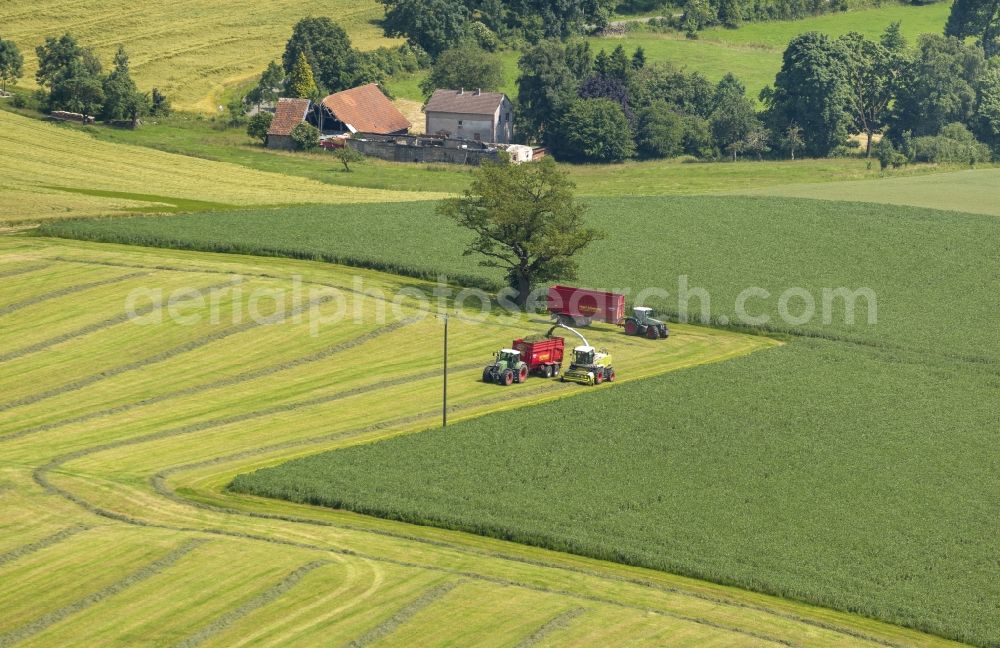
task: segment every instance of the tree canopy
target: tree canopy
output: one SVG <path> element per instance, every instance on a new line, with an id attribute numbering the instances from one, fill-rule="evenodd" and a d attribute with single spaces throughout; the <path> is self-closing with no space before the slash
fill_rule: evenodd
<path id="1" fill-rule="evenodd" d="M 945 28 L 945 35 L 959 38 L 976 37 L 987 56 L 993 56 L 1000 53 L 1000 0 L 955 0 L 952 5 L 948 21 Z"/>
<path id="2" fill-rule="evenodd" d="M 462 88 L 495 91 L 500 89 L 503 84 L 503 66 L 498 56 L 489 52 L 470 42 L 466 42 L 441 54 L 434 63 L 430 73 L 421 84 L 421 89 L 426 96 L 430 96 L 434 90 L 439 88 L 458 89 Z"/>
<path id="3" fill-rule="evenodd" d="M 514 293 L 516 305 L 524 306 L 530 293 L 539 283 L 556 279 L 569 280 L 576 278 L 578 266 L 574 256 L 604 235 L 601 231 L 585 226 L 584 208 L 574 197 L 575 186 L 566 173 L 559 169 L 551 158 L 545 158 L 538 163 L 514 165 L 503 163 L 485 163 L 474 171 L 471 185 L 460 197 L 447 199 L 439 205 L 438 211 L 476 235 L 464 251 L 465 255 L 481 256 L 480 266 L 503 269 Z"/>
<path id="4" fill-rule="evenodd" d="M 23 58 L 19 49 L 13 41 L 0 39 L 0 83 L 2 83 L 2 89 L 6 91 L 8 83 L 16 83 L 21 78 L 23 70 Z"/>
<path id="5" fill-rule="evenodd" d="M 829 154 L 833 148 L 845 141 L 850 118 L 847 112 L 848 93 L 845 81 L 842 49 L 825 35 L 817 32 L 809 32 L 793 38 L 784 53 L 782 66 L 776 77 L 773 91 L 763 94 L 773 131 L 783 133 L 791 123 L 800 126 L 805 144 L 802 149 L 809 155 L 823 157 Z"/>
<path id="6" fill-rule="evenodd" d="M 327 17 L 309 17 L 299 20 L 295 25 L 291 36 L 287 42 L 282 58 L 283 68 L 290 77 L 298 64 L 299 57 L 304 57 L 315 76 L 314 82 L 328 92 L 335 92 L 352 87 L 358 79 L 357 58 L 347 34 L 342 28 Z"/>

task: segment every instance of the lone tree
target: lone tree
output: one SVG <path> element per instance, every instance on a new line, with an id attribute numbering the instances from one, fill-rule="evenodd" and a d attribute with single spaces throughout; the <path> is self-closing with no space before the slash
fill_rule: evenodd
<path id="1" fill-rule="evenodd" d="M 21 78 L 23 69 L 23 58 L 19 50 L 13 41 L 0 39 L 0 84 L 2 84 L 2 90 L 6 93 L 7 83 L 14 83 Z"/>
<path id="2" fill-rule="evenodd" d="M 364 161 L 365 155 L 359 151 L 350 147 L 345 144 L 345 145 L 339 148 L 334 151 L 334 157 L 343 164 L 345 172 L 351 172 L 350 165 Z"/>
<path id="3" fill-rule="evenodd" d="M 480 266 L 504 269 L 510 286 L 515 292 L 515 303 L 523 308 L 531 291 L 538 283 L 556 279 L 575 280 L 578 267 L 573 255 L 605 236 L 603 232 L 586 226 L 583 219 L 584 207 L 575 200 L 573 192 L 575 186 L 550 157 L 536 163 L 515 165 L 504 163 L 485 163 L 474 172 L 472 184 L 461 197 L 448 199 L 439 204 L 438 211 L 474 233 L 475 237 L 465 250 L 463 255 L 482 255 Z"/>

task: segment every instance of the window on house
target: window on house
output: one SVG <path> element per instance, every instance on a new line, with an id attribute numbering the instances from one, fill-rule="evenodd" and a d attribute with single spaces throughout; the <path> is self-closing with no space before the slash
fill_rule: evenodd
<path id="1" fill-rule="evenodd" d="M 463 120 L 458 120 L 458 126 L 462 126 L 463 124 Z"/>

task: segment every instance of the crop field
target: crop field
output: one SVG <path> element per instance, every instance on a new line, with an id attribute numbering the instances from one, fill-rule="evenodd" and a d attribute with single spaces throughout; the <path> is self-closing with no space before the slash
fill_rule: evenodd
<path id="1" fill-rule="evenodd" d="M 996 241 L 1000 240 L 1000 222 L 996 218 L 899 206 L 783 198 L 718 196 L 710 197 L 589 199 L 588 220 L 610 234 L 581 255 L 581 284 L 598 288 L 661 288 L 671 292 L 668 298 L 650 300 L 671 312 L 678 311 L 679 277 L 686 276 L 690 288 L 710 288 L 710 317 L 735 317 L 735 301 L 741 290 L 755 285 L 773 293 L 770 299 L 753 300 L 752 314 L 768 315 L 775 327 L 826 337 L 841 337 L 868 343 L 888 343 L 906 339 L 933 352 L 980 356 L 997 344 L 993 330 L 981 326 L 955 327 L 954 312 L 969 322 L 991 321 L 995 307 L 994 288 L 981 277 L 996 274 Z M 224 212 L 205 217 L 198 215 L 57 222 L 42 228 L 49 235 L 133 244 L 322 259 L 432 279 L 443 273 L 465 285 L 499 286 L 503 278 L 498 272 L 478 267 L 474 259 L 458 255 L 467 235 L 450 221 L 436 214 L 432 202 L 378 206 L 367 205 Z M 861 300 L 855 324 L 848 325 L 839 302 L 829 325 L 818 321 L 792 327 L 780 325 L 777 295 L 796 286 L 807 290 L 820 307 L 823 288 L 871 288 L 878 297 L 878 325 L 868 325 Z M 701 316 L 702 303 L 695 297 L 689 301 L 692 319 Z M 637 251 L 656 263 L 630 264 Z M 379 239 L 377 251 L 364 242 Z M 410 227 L 415 218 L 423 225 L 419 228 Z M 927 317 L 936 307 L 939 317 Z M 619 227 L 625 217 L 630 227 Z"/>
<path id="2" fill-rule="evenodd" d="M 950 12 L 950 2 L 940 2 L 922 6 L 888 3 L 881 7 L 827 14 L 798 20 L 751 23 L 736 29 L 714 28 L 700 32 L 697 40 L 691 40 L 678 33 L 632 32 L 625 35 L 591 39 L 591 49 L 612 49 L 621 43 L 629 52 L 640 46 L 645 50 L 648 61 L 665 61 L 687 69 L 700 72 L 714 82 L 730 72 L 737 76 L 746 86 L 750 96 L 755 98 L 764 87 L 773 83 L 782 61 L 782 54 L 789 41 L 798 34 L 810 31 L 817 31 L 836 37 L 854 30 L 875 39 L 893 22 L 900 21 L 903 32 L 912 44 L 920 33 L 941 33 Z"/>
<path id="3" fill-rule="evenodd" d="M 58 126 L 0 110 L 0 186 L 5 197 L 0 203 L 0 223 L 33 222 L 46 219 L 93 215 L 119 215 L 124 213 L 202 210 L 241 206 L 304 203 L 412 200 L 415 194 L 378 190 L 356 189 L 347 194 L 331 191 L 330 187 L 312 180 L 253 170 L 237 165 L 166 153 L 146 148 L 102 142 L 75 128 Z"/>
<path id="4" fill-rule="evenodd" d="M 737 293 L 753 285 L 770 291 L 753 309 L 789 336 L 787 346 L 714 367 L 702 367 L 619 388 L 606 410 L 630 412 L 612 428 L 556 424 L 572 418 L 582 400 L 557 402 L 464 424 L 446 433 L 431 433 L 330 454 L 237 481 L 241 489 L 313 503 L 333 504 L 372 514 L 467 530 L 687 574 L 877 617 L 979 644 L 996 643 L 995 607 L 1000 599 L 995 583 L 974 577 L 997 551 L 995 527 L 982 523 L 1000 514 L 989 494 L 1000 488 L 990 458 L 1000 352 L 992 326 L 996 287 L 981 278 L 1000 274 L 995 250 L 1000 224 L 994 217 L 898 206 L 758 197 L 591 199 L 589 219 L 612 233 L 581 259 L 581 284 L 609 288 L 660 286 L 672 292 L 662 305 L 675 312 L 678 275 L 710 293 L 710 318 L 731 317 Z M 499 278 L 454 255 L 462 236 L 434 214 L 431 202 L 381 208 L 377 227 L 369 207 L 219 213 L 203 220 L 188 216 L 54 223 L 45 232 L 123 242 L 336 259 L 418 275 L 443 272 L 467 282 L 497 283 Z M 833 310 L 831 322 L 782 323 L 776 295 L 800 287 L 821 303 L 822 288 L 870 288 L 877 297 L 877 324 L 868 323 L 862 305 L 853 324 L 846 321 L 846 310 Z M 470 475 L 496 480 L 488 491 L 456 501 Z M 373 235 L 383 242 L 378 252 L 362 257 L 347 254 Z M 631 494 L 659 483 L 674 496 L 652 501 Z M 596 443 L 606 461 L 597 467 L 580 458 Z M 569 483 L 560 471 L 578 463 L 583 477 Z M 628 264 L 637 250 L 657 263 Z M 425 225 L 419 229 L 392 226 L 415 218 Z M 625 213 L 636 227 L 614 227 Z M 512 444 L 494 452 L 499 435 Z M 645 470 L 629 471 L 638 455 Z M 507 493 L 502 508 L 491 493 Z M 466 442 L 491 451 L 469 452 Z M 720 488 L 732 476 L 738 488 Z"/>
<path id="5" fill-rule="evenodd" d="M 2 374 L 0 378 L 0 577 L 6 585 L 0 593 L 0 645 L 127 644 L 150 642 L 175 645 L 314 644 L 446 645 L 476 640 L 488 645 L 607 643 L 617 636 L 654 643 L 668 639 L 681 645 L 946 645 L 940 639 L 855 616 L 676 576 L 465 534 L 226 492 L 233 476 L 320 451 L 360 444 L 433 427 L 440 416 L 440 324 L 412 292 L 389 307 L 383 300 L 424 283 L 312 262 L 144 249 L 10 236 L 0 239 Z M 539 326 L 532 321 L 491 318 L 482 323 L 455 316 L 451 330 L 450 415 L 456 425 L 486 412 L 540 402 L 585 402 L 589 388 L 536 379 L 508 390 L 478 382 L 479 370 L 499 341 Z M 773 340 L 725 331 L 677 325 L 670 341 L 655 345 L 606 329 L 592 333 L 598 344 L 614 345 L 623 384 L 601 388 L 613 395 L 643 377 L 704 363 L 778 353 Z M 286 310 L 284 320 L 231 320 L 230 313 L 252 313 L 257 290 L 293 295 L 298 281 L 303 302 Z M 124 301 L 134 290 L 154 287 L 169 296 L 178 315 L 156 323 L 155 310 L 136 305 L 144 325 L 122 318 Z M 338 288 L 350 320 L 309 332 L 314 319 L 293 316 L 316 305 L 325 316 L 337 311 L 329 289 Z M 213 303 L 223 310 L 218 322 L 209 317 Z M 381 305 L 388 319 L 376 324 Z"/>
<path id="6" fill-rule="evenodd" d="M 69 30 L 83 43 L 94 46 L 106 65 L 120 43 L 130 54 L 133 75 L 140 87 L 147 90 L 155 86 L 166 92 L 178 109 L 215 113 L 225 88 L 259 74 L 271 60 L 279 58 L 294 23 L 306 15 L 329 15 L 348 31 L 355 46 L 367 49 L 394 43 L 384 37 L 376 21 L 383 16 L 382 5 L 373 0 L 335 0 L 321 6 L 300 0 L 265 0 L 255 3 L 251 12 L 244 5 L 214 2 L 163 2 L 111 0 L 97 4 L 76 3 L 70 4 L 48 0 L 26 3 L 15 0 L 0 0 L 0 20 L 4 38 L 14 40 L 25 55 L 25 82 L 33 82 L 37 62 L 34 48 L 48 36 L 57 36 Z"/>

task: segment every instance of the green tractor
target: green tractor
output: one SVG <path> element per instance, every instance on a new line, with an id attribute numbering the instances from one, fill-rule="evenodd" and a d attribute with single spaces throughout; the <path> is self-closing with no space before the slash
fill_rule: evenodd
<path id="1" fill-rule="evenodd" d="M 519 351 L 512 349 L 502 349 L 494 354 L 495 358 L 494 363 L 484 368 L 483 373 L 483 381 L 508 386 L 516 382 L 520 383 L 525 381 L 528 375 L 528 365 L 521 360 Z"/>
<path id="2" fill-rule="evenodd" d="M 573 349 L 573 359 L 569 370 L 564 373 L 560 380 L 564 382 L 572 382 L 589 385 L 599 385 L 606 381 L 613 382 L 616 377 L 610 354 L 603 350 L 597 351 L 593 346 L 579 346 Z"/>
<path id="3" fill-rule="evenodd" d="M 625 333 L 629 335 L 638 336 L 644 336 L 649 339 L 666 339 L 669 335 L 669 329 L 666 323 L 653 317 L 654 313 L 653 309 L 648 307 L 637 306 L 633 308 L 633 314 L 625 319 L 623 323 Z"/>

